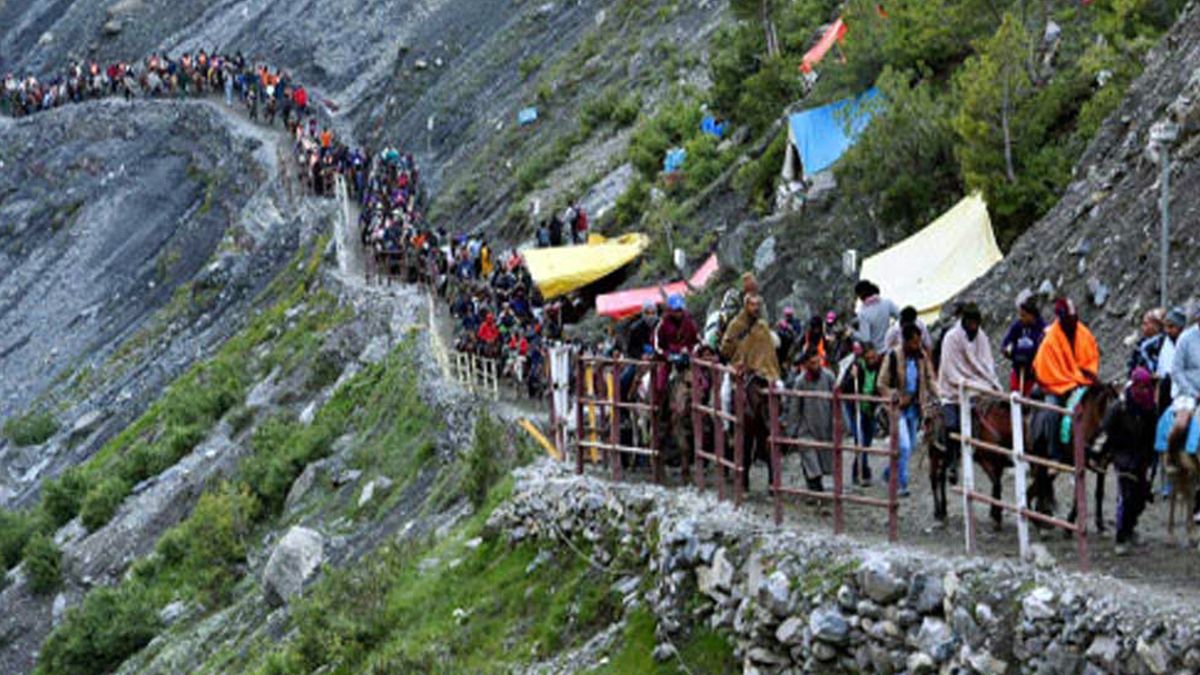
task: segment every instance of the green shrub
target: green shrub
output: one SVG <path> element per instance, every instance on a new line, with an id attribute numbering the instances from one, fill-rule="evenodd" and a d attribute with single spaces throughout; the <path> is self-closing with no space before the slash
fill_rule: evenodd
<path id="1" fill-rule="evenodd" d="M 11 418 L 4 423 L 2 434 L 18 447 L 22 447 L 41 444 L 45 442 L 56 433 L 59 427 L 57 420 L 50 412 L 38 411 L 19 417 Z"/>
<path id="2" fill-rule="evenodd" d="M 499 476 L 499 466 L 502 461 L 500 456 L 503 431 L 488 413 L 480 411 L 475 424 L 473 443 L 467 458 L 467 471 L 465 491 L 472 504 L 477 508 L 484 504 L 492 484 Z"/>
<path id="3" fill-rule="evenodd" d="M 624 230 L 640 222 L 643 214 L 650 204 L 650 189 L 648 184 L 644 179 L 635 178 L 617 199 L 613 209 L 613 218 L 618 231 Z"/>
<path id="4" fill-rule="evenodd" d="M 62 555 L 60 550 L 49 536 L 42 534 L 38 534 L 30 538 L 23 551 L 23 557 L 26 573 L 29 579 L 31 589 L 37 594 L 46 594 L 56 589 L 61 581 L 61 573 Z"/>
<path id="5" fill-rule="evenodd" d="M 82 523 L 88 531 L 95 531 L 109 522 L 124 499 L 130 492 L 130 485 L 121 476 L 112 476 L 91 487 L 82 503 L 80 514 Z"/>
<path id="6" fill-rule="evenodd" d="M 734 179 L 734 185 L 749 201 L 752 208 L 761 214 L 769 213 L 773 205 L 776 183 L 788 144 L 788 133 L 784 130 L 780 130 L 762 155 L 756 159 L 745 163 L 738 171 Z"/>
<path id="7" fill-rule="evenodd" d="M 78 514 L 82 501 L 87 489 L 87 482 L 83 475 L 83 471 L 76 466 L 64 472 L 59 478 L 47 480 L 43 486 L 42 505 L 45 512 L 49 518 L 53 527 L 57 528 L 67 523 Z"/>
<path id="8" fill-rule="evenodd" d="M 240 569 L 245 563 L 252 523 L 259 513 L 259 503 L 248 490 L 225 483 L 218 490 L 202 495 L 190 517 L 175 529 L 179 534 L 173 535 L 176 547 L 182 543 L 183 555 L 177 557 L 181 576 L 194 586 L 197 601 L 202 604 L 219 603 L 228 600 L 229 591 L 240 576 Z"/>
<path id="9" fill-rule="evenodd" d="M 189 454 L 204 438 L 207 432 L 205 428 L 195 424 L 183 425 L 170 424 L 164 434 L 162 443 L 166 453 L 172 465 L 180 459 Z"/>
<path id="10" fill-rule="evenodd" d="M 118 588 L 99 587 L 88 594 L 80 606 L 70 611 L 66 621 L 51 633 L 42 647 L 38 665 L 40 670 L 48 675 L 59 674 L 110 672 L 152 640 L 161 628 L 161 621 L 149 593 L 142 584 L 128 583 Z"/>
<path id="11" fill-rule="evenodd" d="M 119 462 L 118 475 L 131 486 L 158 474 L 170 467 L 175 460 L 156 444 L 152 445 L 143 441 L 138 441 L 133 444 Z"/>
<path id="12" fill-rule="evenodd" d="M 23 551 L 33 532 L 32 518 L 24 512 L 0 509 L 0 556 L 5 570 L 15 567 L 21 560 Z"/>
<path id="13" fill-rule="evenodd" d="M 526 80 L 529 76 L 540 68 L 543 62 L 543 58 L 539 55 L 533 55 L 522 60 L 518 65 L 518 69 L 521 80 Z"/>

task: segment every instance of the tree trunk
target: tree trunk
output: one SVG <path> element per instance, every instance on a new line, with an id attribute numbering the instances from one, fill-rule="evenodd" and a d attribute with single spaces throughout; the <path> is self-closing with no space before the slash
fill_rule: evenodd
<path id="1" fill-rule="evenodd" d="M 771 4 L 772 0 L 760 0 L 759 7 L 759 17 L 763 27 L 768 58 L 773 58 L 778 56 L 780 52 L 778 42 L 775 26 L 771 17 Z"/>
<path id="2" fill-rule="evenodd" d="M 1004 75 L 1001 116 L 1001 123 L 1003 135 L 1005 164 L 1006 176 L 1009 182 L 1015 184 L 1017 181 L 1013 164 L 1012 141 L 1009 121 L 1010 117 L 1010 85 L 1008 77 Z"/>

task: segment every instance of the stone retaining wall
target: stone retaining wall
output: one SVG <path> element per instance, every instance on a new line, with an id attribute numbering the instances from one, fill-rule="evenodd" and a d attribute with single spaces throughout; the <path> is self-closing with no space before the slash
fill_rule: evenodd
<path id="1" fill-rule="evenodd" d="M 493 513 L 488 528 L 514 541 L 530 540 L 570 548 L 610 571 L 628 606 L 643 602 L 657 616 L 657 658 L 674 658 L 674 639 L 703 623 L 729 634 L 746 672 L 788 672 L 1167 673 L 1200 671 L 1200 624 L 1188 607 L 1111 579 L 994 560 L 934 556 L 898 547 L 880 549 L 843 538 L 773 528 L 693 490 L 664 490 L 655 486 L 616 484 L 572 475 L 548 460 L 519 471 L 513 497 Z"/>

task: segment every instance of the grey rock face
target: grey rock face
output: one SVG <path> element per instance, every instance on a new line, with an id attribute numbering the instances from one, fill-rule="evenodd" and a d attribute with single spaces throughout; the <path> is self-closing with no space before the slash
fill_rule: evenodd
<path id="1" fill-rule="evenodd" d="M 302 592 L 305 584 L 315 575 L 324 559 L 324 539 L 319 533 L 307 528 L 297 526 L 290 529 L 276 546 L 269 559 L 262 575 L 262 584 L 267 601 L 274 606 L 281 606 Z"/>

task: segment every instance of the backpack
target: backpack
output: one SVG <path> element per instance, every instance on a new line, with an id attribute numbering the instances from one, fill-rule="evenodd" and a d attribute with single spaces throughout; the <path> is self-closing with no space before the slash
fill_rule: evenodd
<path id="1" fill-rule="evenodd" d="M 581 206 L 577 211 L 575 223 L 575 230 L 578 232 L 586 232 L 588 229 L 588 218 L 585 210 Z"/>

